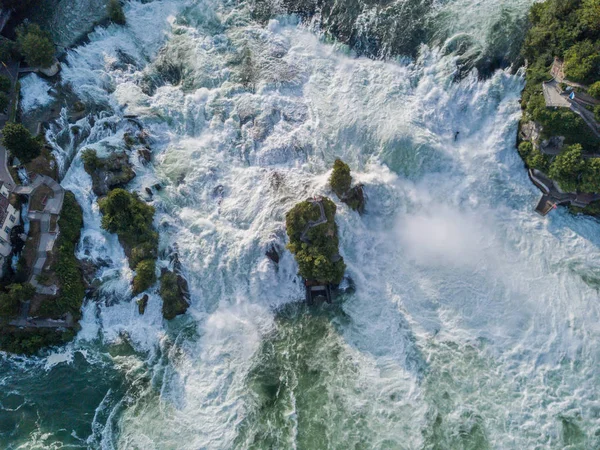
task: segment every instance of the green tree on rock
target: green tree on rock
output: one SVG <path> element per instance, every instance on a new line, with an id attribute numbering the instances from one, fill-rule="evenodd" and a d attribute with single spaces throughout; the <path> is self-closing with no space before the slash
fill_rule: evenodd
<path id="1" fill-rule="evenodd" d="M 107 7 L 107 11 L 109 19 L 113 22 L 120 25 L 125 25 L 126 21 L 126 18 L 124 13 L 123 8 L 119 0 L 109 0 Z"/>
<path id="2" fill-rule="evenodd" d="M 589 39 L 584 41 L 578 42 L 568 49 L 565 53 L 565 62 L 564 67 L 566 77 L 573 81 L 584 83 L 597 76 L 600 68 L 600 47 Z"/>
<path id="3" fill-rule="evenodd" d="M 135 194 L 130 193 L 123 189 L 118 188 L 113 190 L 103 199 L 99 203 L 100 209 L 103 214 L 102 221 L 102 227 L 112 233 L 116 233 L 130 243 L 140 244 L 150 239 L 154 241 L 156 238 L 156 233 L 152 227 L 152 223 L 155 210 L 152 206 L 148 205 L 144 202 Z"/>
<path id="4" fill-rule="evenodd" d="M 41 143 L 31 135 L 31 133 L 21 124 L 11 123 L 7 123 L 2 132 L 2 143 L 8 150 L 22 162 L 25 163 L 29 162 L 40 154 L 42 147 Z"/>
<path id="5" fill-rule="evenodd" d="M 555 158 L 550 167 L 549 173 L 550 177 L 558 181 L 562 189 L 569 192 L 576 192 L 578 189 L 578 181 L 579 176 L 585 168 L 586 164 L 582 156 L 582 147 L 578 144 L 570 146 L 563 150 L 563 152 Z"/>
<path id="6" fill-rule="evenodd" d="M 321 201 L 327 222 L 314 226 L 309 226 L 321 218 L 319 205 L 310 201 L 305 201 L 298 204 L 286 214 L 286 228 L 289 239 L 288 249 L 294 254 L 299 267 L 299 272 L 301 276 L 308 280 L 337 284 L 341 282 L 346 266 L 343 260 L 338 253 L 338 243 L 337 226 L 335 222 L 336 205 L 329 199 L 324 197 Z"/>
<path id="7" fill-rule="evenodd" d="M 350 172 L 350 167 L 340 159 L 335 159 L 334 165 L 332 173 L 330 177 L 329 182 L 333 190 L 338 197 L 342 198 L 351 187 L 352 179 Z"/>
<path id="8" fill-rule="evenodd" d="M 133 293 L 137 294 L 142 292 L 149 288 L 156 280 L 156 269 L 155 260 L 151 259 L 147 259 L 140 262 L 136 267 L 136 274 L 133 281 Z"/>
<path id="9" fill-rule="evenodd" d="M 54 45 L 48 33 L 44 32 L 37 24 L 30 24 L 26 26 L 22 26 L 17 29 L 17 41 L 21 51 L 28 65 L 35 67 L 40 67 L 45 68 L 49 67 L 54 63 L 55 49 Z"/>

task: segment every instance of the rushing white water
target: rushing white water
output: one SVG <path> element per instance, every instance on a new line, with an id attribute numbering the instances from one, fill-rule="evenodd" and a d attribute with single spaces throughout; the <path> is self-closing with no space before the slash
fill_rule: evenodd
<path id="1" fill-rule="evenodd" d="M 32 73 L 20 79 L 21 89 L 20 107 L 23 114 L 27 114 L 33 110 L 44 106 L 52 102 L 54 98 L 50 95 L 51 91 L 51 85 L 36 74 Z"/>
<path id="2" fill-rule="evenodd" d="M 530 183 L 514 147 L 523 77 L 499 71 L 483 82 L 474 73 L 459 82 L 454 81 L 454 57 L 439 49 L 423 47 L 417 61 L 377 61 L 353 57 L 346 49 L 327 43 L 286 16 L 261 27 L 250 21 L 246 9 L 219 2 L 128 2 L 126 26 L 95 30 L 87 44 L 69 51 L 62 78 L 89 105 L 105 105 L 94 121 L 79 121 L 87 136 L 76 152 L 91 146 L 104 153 L 123 146 L 123 132 L 135 126 L 122 115 L 135 113 L 152 138 L 154 165 L 146 167 L 132 154 L 137 174 L 131 188 L 140 192 L 159 181 L 165 186 L 153 198 L 163 254 L 176 244 L 189 282 L 193 301 L 187 315 L 165 324 L 156 287 L 151 289 L 147 312 L 140 317 L 129 287 L 132 274 L 116 237 L 103 232 L 90 180 L 77 156 L 62 182 L 83 204 L 85 225 L 79 257 L 104 261 L 100 301 L 86 304 L 81 331 L 70 352 L 83 348 L 89 361 L 102 361 L 99 341 L 116 349 L 129 341 L 136 351 L 113 350 L 112 365 L 125 376 L 126 395 L 111 386 L 98 405 L 90 437 L 78 436 L 91 448 L 190 449 L 207 448 L 599 448 L 598 390 L 600 257 L 597 221 L 557 210 L 544 220 L 532 212 L 539 193 Z M 303 295 L 292 256 L 285 251 L 277 268 L 264 255 L 271 242 L 285 246 L 284 214 L 295 203 L 317 193 L 335 197 L 327 187 L 328 170 L 336 156 L 348 162 L 369 196 L 363 217 L 338 202 L 339 247 L 356 290 L 338 296 L 339 307 L 312 313 L 294 305 Z M 48 359 L 50 365 L 73 364 L 71 352 Z M 505 2 L 514 14 L 524 15 L 529 2 Z M 465 5 L 463 1 L 448 3 L 448 14 Z M 33 448 L 33 437 L 23 437 L 24 448 Z M 492 0 L 477 5 L 494 9 Z"/>

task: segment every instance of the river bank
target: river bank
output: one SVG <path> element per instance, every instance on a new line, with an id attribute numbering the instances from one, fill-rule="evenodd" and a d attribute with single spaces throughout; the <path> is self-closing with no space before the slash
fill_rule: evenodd
<path id="1" fill-rule="evenodd" d="M 569 205 L 575 211 L 598 216 L 599 204 L 597 195 L 600 191 L 600 57 L 600 29 L 597 24 L 598 14 L 593 2 L 586 1 L 563 5 L 554 0 L 533 4 L 529 13 L 531 24 L 521 51 L 527 61 L 526 82 L 522 96 L 523 118 L 520 123 L 518 138 L 519 153 L 530 170 L 540 172 L 547 181 L 547 189 L 541 189 L 545 196 L 536 210 L 545 214 L 553 209 L 540 205 Z"/>

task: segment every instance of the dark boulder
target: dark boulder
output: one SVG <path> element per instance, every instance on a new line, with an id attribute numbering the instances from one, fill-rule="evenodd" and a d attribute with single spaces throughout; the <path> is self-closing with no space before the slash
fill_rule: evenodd
<path id="1" fill-rule="evenodd" d="M 160 294 L 163 300 L 162 314 L 165 319 L 170 320 L 181 314 L 184 314 L 187 310 L 189 306 L 189 294 L 187 281 L 181 275 L 169 270 L 163 270 L 160 279 Z"/>
<path id="2" fill-rule="evenodd" d="M 267 250 L 266 251 L 265 255 L 272 261 L 276 264 L 278 264 L 280 259 L 280 249 L 278 245 L 276 244 L 271 244 Z"/>
<path id="3" fill-rule="evenodd" d="M 148 302 L 149 298 L 147 294 L 145 294 L 142 298 L 138 299 L 136 303 L 137 303 L 138 307 L 138 311 L 140 315 L 143 315 L 146 309 Z"/>

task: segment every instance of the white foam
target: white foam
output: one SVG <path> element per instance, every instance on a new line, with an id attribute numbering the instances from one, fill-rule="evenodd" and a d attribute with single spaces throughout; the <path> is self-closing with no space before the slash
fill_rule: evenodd
<path id="1" fill-rule="evenodd" d="M 54 97 L 51 94 L 52 87 L 48 82 L 39 76 L 33 73 L 31 73 L 20 79 L 21 88 L 20 92 L 21 96 L 20 105 L 21 111 L 25 114 L 45 106 L 54 101 Z"/>

